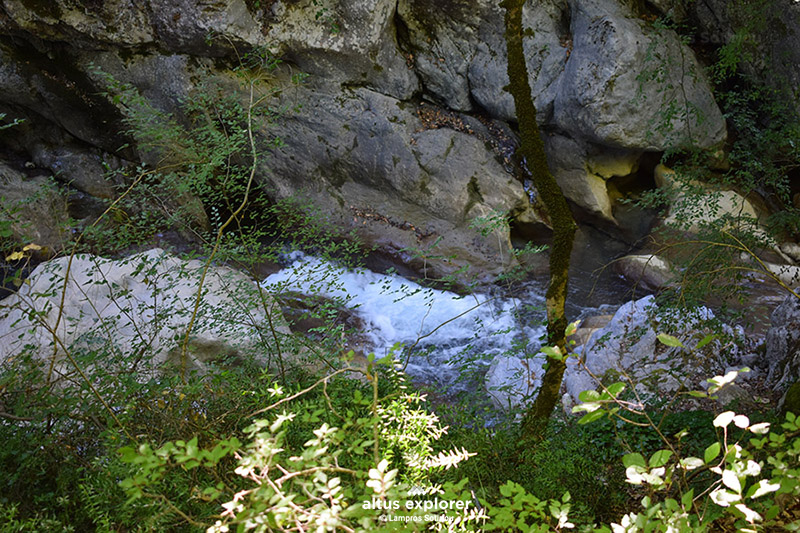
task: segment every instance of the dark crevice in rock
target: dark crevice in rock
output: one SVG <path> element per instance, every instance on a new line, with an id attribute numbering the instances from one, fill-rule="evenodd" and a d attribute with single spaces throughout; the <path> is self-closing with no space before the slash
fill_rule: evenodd
<path id="1" fill-rule="evenodd" d="M 560 17 L 557 22 L 558 33 L 561 43 L 572 41 L 572 12 L 569 5 L 565 3 L 560 10 Z"/>
<path id="2" fill-rule="evenodd" d="M 413 53 L 413 47 L 411 43 L 410 29 L 409 29 L 408 25 L 399 12 L 397 6 L 395 6 L 395 10 L 393 16 L 393 23 L 395 31 L 395 39 L 399 49 L 407 58 L 408 55 Z"/>
<path id="3" fill-rule="evenodd" d="M 29 42 L 20 43 L 16 38 L 0 37 L 0 46 L 4 47 L 12 60 L 22 67 L 21 70 L 29 86 L 35 87 L 41 92 L 49 93 L 49 97 L 39 96 L 35 101 L 44 102 L 50 109 L 54 118 L 58 118 L 64 115 L 66 110 L 74 114 L 75 119 L 74 124 L 68 122 L 58 124 L 72 135 L 84 141 L 97 145 L 110 153 L 130 140 L 120 133 L 123 129 L 118 122 L 120 118 L 118 110 L 100 94 L 102 88 L 98 88 L 86 74 L 76 67 L 70 46 L 65 43 L 49 43 L 48 53 L 41 52 Z M 40 114 L 40 108 L 22 104 L 33 114 Z M 74 128 L 87 128 L 83 131 L 75 131 Z M 91 139 L 85 138 L 87 134 Z"/>

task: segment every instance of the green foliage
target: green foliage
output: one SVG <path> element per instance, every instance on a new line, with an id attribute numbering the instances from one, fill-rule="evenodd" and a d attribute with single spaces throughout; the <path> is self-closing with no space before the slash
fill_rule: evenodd
<path id="1" fill-rule="evenodd" d="M 727 121 L 729 143 L 714 155 L 684 146 L 669 150 L 662 161 L 675 169 L 670 185 L 644 195 L 642 206 L 660 206 L 669 209 L 669 223 L 657 238 L 667 244 L 662 250 L 675 264 L 680 277 L 680 289 L 662 294 L 663 301 L 684 308 L 698 305 L 712 295 L 719 301 L 735 304 L 745 298 L 749 279 L 754 273 L 786 286 L 760 259 L 776 251 L 778 243 L 797 238 L 800 227 L 800 213 L 793 203 L 791 183 L 800 158 L 796 140 L 800 134 L 800 123 L 791 92 L 770 60 L 772 53 L 756 36 L 767 36 L 779 26 L 780 15 L 768 0 L 744 1 L 734 0 L 725 7 L 734 31 L 726 43 L 718 48 L 716 60 L 707 70 L 714 84 L 715 97 Z M 668 127 L 672 120 L 665 116 L 659 124 Z M 676 31 L 687 32 L 690 28 L 675 26 Z"/>
<path id="2" fill-rule="evenodd" d="M 581 395 L 581 420 L 553 420 L 538 442 L 522 439 L 517 426 L 502 422 L 486 428 L 475 397 L 462 419 L 436 405 L 456 423 L 448 429 L 425 400 L 398 373 L 391 358 L 355 363 L 342 341 L 354 331 L 343 316 L 347 298 L 300 297 L 278 284 L 235 293 L 226 308 L 181 310 L 152 306 L 153 322 L 182 313 L 223 318 L 231 329 L 258 305 L 270 312 L 269 297 L 281 304 L 290 326 L 313 322 L 304 332 L 276 333 L 276 323 L 258 325 L 262 340 L 252 353 L 215 357 L 198 373 L 165 371 L 152 363 L 153 334 L 142 334 L 125 350 L 109 335 L 89 333 L 64 347 L 71 360 L 57 368 L 60 380 L 54 386 L 48 365 L 26 349 L 0 368 L 0 472 L 0 531 L 164 531 L 168 530 L 247 531 L 408 531 L 431 530 L 554 531 L 598 526 L 597 531 L 695 531 L 731 525 L 744 532 L 781 523 L 780 496 L 798 497 L 798 421 L 789 413 L 781 433 L 729 411 L 716 416 L 706 412 L 662 413 L 644 408 L 627 383 L 612 383 Z M 251 119 L 278 120 L 282 112 L 268 107 L 275 58 L 258 50 L 244 57 L 238 72 L 245 90 L 231 90 L 230 80 L 207 81 L 172 115 L 153 108 L 135 89 L 108 77 L 108 97 L 126 113 L 130 136 L 147 164 L 111 177 L 120 187 L 120 196 L 76 242 L 76 250 L 108 252 L 143 245 L 168 226 L 194 239 L 207 267 L 214 261 L 252 269 L 298 249 L 354 266 L 364 252 L 352 237 L 338 234 L 310 205 L 295 199 L 275 201 L 252 182 L 262 153 L 281 142 L 255 133 Z M 779 135 L 795 132 L 793 123 L 764 125 L 751 113 L 759 104 L 755 98 L 732 99 L 738 131 L 752 130 L 757 141 L 731 153 L 735 169 L 723 179 L 788 195 L 783 157 L 795 147 Z M 711 251 L 726 247 L 738 253 L 764 240 L 742 217 L 711 223 L 705 230 L 717 232 Z M 472 222 L 483 237 L 507 226 L 506 215 L 494 213 Z M 757 167 L 744 154 L 772 142 L 769 165 Z M 120 316 L 97 321 L 98 331 L 111 331 L 131 309 L 120 304 Z M 711 397 L 733 377 L 717 375 L 700 397 Z M 314 0 L 318 17 L 339 31 L 327 7 Z M 570 347 L 544 349 L 552 361 L 566 361 Z M 707 270 L 720 255 L 696 256 L 694 265 Z M 170 339 L 175 349 L 186 349 L 191 331 Z M 663 333 L 658 339 L 668 347 L 685 348 L 678 338 Z M 502 279 L 508 286 L 525 276 L 522 266 Z M 149 276 L 155 301 L 169 293 Z M 668 122 L 687 110 L 666 109 Z M 438 253 L 435 246 L 420 252 L 421 260 Z M 27 309 L 33 319 L 53 310 Z M 460 362 L 477 361 L 483 354 L 469 353 Z M 699 349 L 717 338 L 711 334 L 699 342 Z M 59 294 L 56 283 L 44 292 Z"/>
<path id="3" fill-rule="evenodd" d="M 0 533 L 22 533 L 31 531 L 35 531 L 44 533 L 57 532 L 62 533 L 75 531 L 73 528 L 55 519 L 39 515 L 24 519 L 19 519 L 17 506 L 12 505 L 8 506 L 0 504 Z"/>
<path id="4" fill-rule="evenodd" d="M 6 115 L 5 113 L 0 113 L 0 131 L 13 127 L 22 123 L 25 119 L 19 119 L 17 118 L 12 121 L 8 123 L 2 124 L 5 119 Z"/>

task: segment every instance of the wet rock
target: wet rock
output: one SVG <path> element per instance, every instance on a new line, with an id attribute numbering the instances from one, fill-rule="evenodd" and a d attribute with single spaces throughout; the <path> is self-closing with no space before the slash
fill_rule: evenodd
<path id="1" fill-rule="evenodd" d="M 667 260 L 652 254 L 645 254 L 641 255 L 630 255 L 622 257 L 614 262 L 614 270 L 634 286 L 650 291 L 656 292 L 665 288 L 675 282 L 675 275 L 672 267 Z"/>

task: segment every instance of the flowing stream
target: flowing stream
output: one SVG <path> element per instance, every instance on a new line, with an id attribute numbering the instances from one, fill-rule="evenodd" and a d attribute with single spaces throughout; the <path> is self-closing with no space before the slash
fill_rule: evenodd
<path id="1" fill-rule="evenodd" d="M 544 280 L 534 280 L 524 283 L 513 298 L 499 289 L 462 296 L 451 292 L 424 287 L 395 274 L 380 274 L 365 269 L 349 270 L 318 258 L 296 252 L 289 257 L 287 266 L 266 278 L 262 284 L 272 291 L 282 292 L 289 291 L 333 299 L 348 308 L 362 320 L 365 326 L 363 334 L 369 341 L 369 349 L 379 356 L 387 355 L 399 343 L 406 348 L 395 352 L 395 357 L 406 363 L 405 371 L 417 381 L 444 389 L 455 386 L 454 390 L 474 386 L 474 381 L 458 381 L 463 369 L 470 368 L 482 375 L 494 357 L 503 354 L 537 354 L 544 334 Z M 616 305 L 589 305 L 586 288 L 582 288 L 578 283 L 572 301 L 583 301 L 583 305 L 571 305 L 570 316 L 577 319 L 593 314 L 612 312 Z M 590 276 L 576 276 L 586 282 Z"/>

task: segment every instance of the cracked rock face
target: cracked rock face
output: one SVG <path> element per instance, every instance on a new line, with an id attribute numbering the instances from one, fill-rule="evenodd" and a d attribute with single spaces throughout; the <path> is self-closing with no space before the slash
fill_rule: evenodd
<path id="1" fill-rule="evenodd" d="M 606 146 L 644 150 L 661 151 L 670 147 L 693 146 L 707 148 L 719 145 L 726 137 L 725 123 L 706 79 L 691 50 L 682 44 L 673 31 L 648 28 L 645 21 L 634 18 L 631 12 L 612 0 L 582 0 L 572 2 L 573 51 L 567 63 L 555 105 L 555 121 L 564 130 Z"/>
<path id="2" fill-rule="evenodd" d="M 414 107 L 382 94 L 366 89 L 360 89 L 335 97 L 324 88 L 317 90 L 307 86 L 303 99 L 309 103 L 295 115 L 286 116 L 271 132 L 303 146 L 303 151 L 277 151 L 265 162 L 264 183 L 276 196 L 287 197 L 298 193 L 313 200 L 318 207 L 344 228 L 353 227 L 368 242 L 374 242 L 412 263 L 427 262 L 431 274 L 448 274 L 468 265 L 485 277 L 497 274 L 513 262 L 507 229 L 497 228 L 485 239 L 473 227 L 476 219 L 491 217 L 495 212 L 531 216 L 527 195 L 520 183 L 504 169 L 497 156 L 477 137 L 448 128 L 424 129 Z M 423 257 L 413 257 L 411 249 L 416 249 Z"/>
<path id="3" fill-rule="evenodd" d="M 765 340 L 766 352 L 764 358 L 769 368 L 766 383 L 770 386 L 782 389 L 788 388 L 792 383 L 800 380 L 800 299 L 790 295 L 781 305 L 776 308 L 771 317 L 772 326 L 767 332 Z"/>
<path id="4" fill-rule="evenodd" d="M 74 183 L 90 194 L 108 195 L 101 182 L 80 174 L 131 140 L 124 136 L 117 105 L 101 96 L 104 81 L 91 64 L 134 86 L 156 109 L 175 113 L 205 75 L 231 81 L 230 69 L 248 49 L 267 47 L 284 59 L 292 74 L 309 74 L 304 87 L 284 91 L 279 100 L 301 110 L 284 116 L 277 125 L 259 124 L 259 128 L 281 135 L 286 147 L 265 164 L 259 178 L 277 198 L 308 194 L 320 210 L 347 228 L 355 224 L 367 238 L 411 260 L 408 248 L 425 248 L 427 236 L 441 237 L 431 257 L 455 252 L 459 264 L 472 264 L 494 273 L 509 257 L 508 229 L 481 239 L 469 225 L 496 212 L 539 223 L 504 155 L 499 155 L 487 139 L 446 123 L 434 131 L 417 119 L 421 100 L 433 101 L 440 109 L 505 127 L 516 120 L 507 85 L 503 12 L 496 2 L 485 0 L 338 0 L 314 4 L 309 0 L 274 0 L 255 7 L 242 0 L 166 2 L 162 0 L 90 2 L 7 0 L 0 11 L 0 112 L 37 118 L 64 133 L 16 143 L 39 166 L 64 169 L 59 179 Z M 557 133 L 547 142 L 552 170 L 575 207 L 592 219 L 616 224 L 606 180 L 634 172 L 642 152 L 689 144 L 710 148 L 725 139 L 724 123 L 692 53 L 673 33 L 654 29 L 616 0 L 547 0 L 528 3 L 524 9 L 525 47 L 532 90 L 543 130 Z M 458 267 L 435 259 L 421 261 L 446 272 Z M 134 147 L 119 155 L 126 160 L 143 159 Z M 377 214 L 364 220 L 352 217 L 352 208 Z M 69 152 L 77 145 L 83 150 L 75 157 Z"/>

